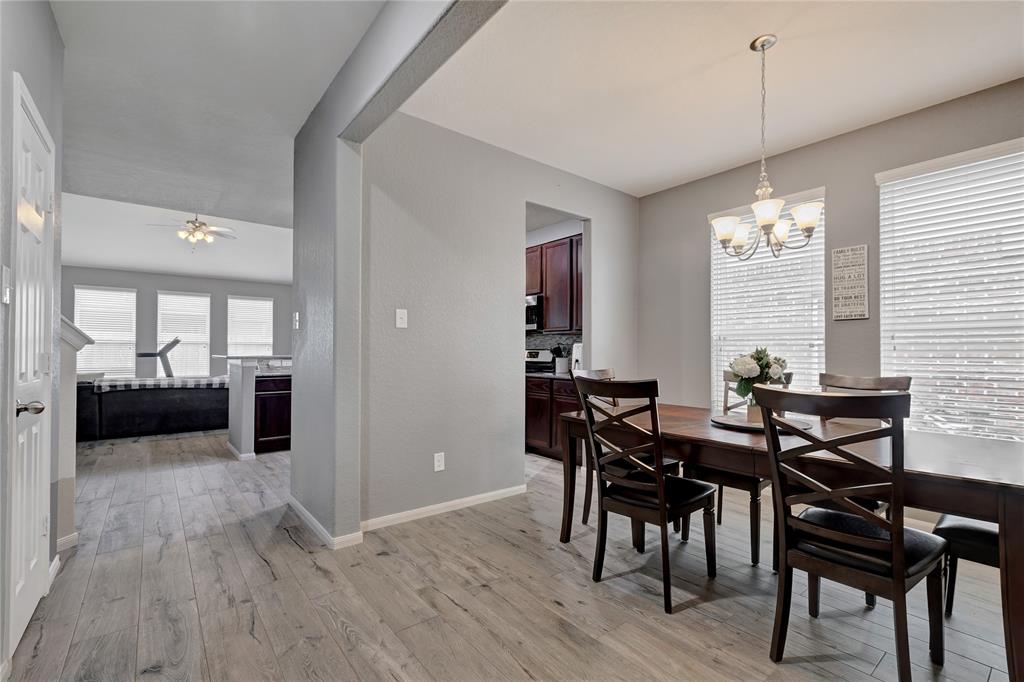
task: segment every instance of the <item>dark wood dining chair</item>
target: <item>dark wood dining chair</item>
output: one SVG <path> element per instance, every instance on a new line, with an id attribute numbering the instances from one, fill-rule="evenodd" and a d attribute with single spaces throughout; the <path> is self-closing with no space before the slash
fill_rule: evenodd
<path id="1" fill-rule="evenodd" d="M 906 392 L 910 390 L 912 376 L 899 376 L 879 377 L 844 375 L 828 373 L 819 373 L 819 385 L 823 392 L 840 392 L 867 393 Z M 877 500 L 857 499 L 858 504 L 873 510 L 874 512 L 888 515 L 889 511 L 886 504 Z M 876 604 L 876 597 L 871 594 L 865 594 L 865 604 L 872 609 Z M 828 421 L 828 417 L 820 417 L 822 426 Z"/>
<path id="2" fill-rule="evenodd" d="M 607 537 L 608 513 L 613 512 L 631 518 L 634 547 L 643 552 L 645 523 L 655 524 L 660 527 L 664 609 L 667 614 L 672 610 L 668 536 L 668 523 L 703 509 L 707 571 L 711 579 L 716 573 L 714 505 L 715 488 L 710 484 L 666 472 L 657 402 L 658 384 L 656 380 L 625 381 L 590 379 L 577 373 L 574 379 L 585 414 L 589 447 L 597 475 L 597 501 L 598 529 L 592 578 L 596 583 L 601 580 Z M 608 401 L 639 401 L 615 408 Z M 633 423 L 644 417 L 649 420 L 649 429 Z"/>
<path id="3" fill-rule="evenodd" d="M 947 514 L 940 517 L 933 530 L 934 534 L 944 538 L 948 544 L 944 562 L 945 586 L 945 616 L 950 617 L 952 613 L 958 562 L 961 559 L 999 568 L 999 538 L 998 525 L 994 523 Z"/>
<path id="4" fill-rule="evenodd" d="M 898 679 L 911 680 L 906 593 L 924 578 L 927 583 L 931 662 L 943 665 L 942 560 L 948 543 L 941 537 L 904 526 L 904 469 L 903 420 L 909 416 L 911 396 L 908 392 L 874 395 L 797 392 L 756 385 L 753 391 L 765 422 L 779 538 L 779 578 L 774 630 L 770 654 L 773 662 L 782 660 L 787 636 L 794 568 L 808 572 L 809 610 L 816 617 L 821 577 L 892 600 L 896 641 Z M 820 437 L 777 415 L 778 410 L 821 417 L 882 420 L 884 425 L 830 437 L 829 429 Z M 839 488 L 816 479 L 815 460 L 825 454 L 835 455 L 850 464 Z M 886 500 L 892 513 L 889 519 L 880 516 L 856 501 L 864 498 Z M 868 454 L 859 454 L 846 447 L 869 442 Z M 784 448 L 780 428 L 804 441 L 801 445 L 788 436 Z M 794 505 L 810 505 L 798 514 L 793 513 Z M 888 440 L 888 449 L 876 441 Z"/>
<path id="5" fill-rule="evenodd" d="M 589 521 L 595 474 L 593 460 L 590 454 L 589 442 L 586 442 L 584 459 L 586 475 L 584 500 L 582 514 L 582 523 L 586 525 Z M 570 373 L 572 377 L 579 376 L 593 380 L 611 380 L 615 378 L 614 368 L 588 370 L 580 369 L 571 369 Z M 617 407 L 619 402 L 614 398 L 607 401 L 610 406 Z"/>
<path id="6" fill-rule="evenodd" d="M 723 521 L 724 505 L 724 487 L 745 491 L 749 497 L 750 548 L 751 565 L 758 565 L 760 560 L 761 528 L 761 500 L 763 491 L 770 486 L 770 479 L 745 475 L 719 470 L 690 465 L 685 467 L 686 476 L 709 482 L 717 485 L 717 524 L 721 525 Z M 730 394 L 735 394 L 737 380 L 731 370 L 725 369 L 723 373 L 723 415 L 747 405 L 746 398 L 740 397 L 740 401 L 730 402 Z M 787 386 L 792 382 L 793 372 L 786 372 L 780 382 Z M 688 530 L 684 524 L 684 540 L 687 536 Z"/>

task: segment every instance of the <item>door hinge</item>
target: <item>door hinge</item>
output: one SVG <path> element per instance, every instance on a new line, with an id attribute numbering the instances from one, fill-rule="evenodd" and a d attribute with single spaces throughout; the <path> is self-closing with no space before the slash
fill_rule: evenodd
<path id="1" fill-rule="evenodd" d="M 43 516 L 43 520 L 42 537 L 48 537 L 50 523 L 48 514 Z"/>
<path id="2" fill-rule="evenodd" d="M 12 284 L 11 270 L 8 266 L 4 265 L 0 267 L 0 288 L 2 288 L 2 304 L 7 305 L 11 303 L 13 289 Z"/>

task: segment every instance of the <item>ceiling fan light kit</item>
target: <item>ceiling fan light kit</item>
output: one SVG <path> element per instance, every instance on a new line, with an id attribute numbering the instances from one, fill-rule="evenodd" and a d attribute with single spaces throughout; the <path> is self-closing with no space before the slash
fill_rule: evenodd
<path id="1" fill-rule="evenodd" d="M 766 165 L 766 51 L 779 42 L 777 36 L 770 33 L 756 37 L 750 44 L 750 50 L 760 53 L 761 63 L 761 155 L 759 180 L 755 193 L 757 200 L 751 206 L 757 230 L 736 216 L 722 216 L 710 219 L 715 237 L 727 254 L 742 260 L 749 260 L 757 250 L 763 239 L 768 245 L 774 258 L 779 258 L 783 249 L 801 249 L 809 244 L 819 220 L 824 204 L 820 202 L 808 202 L 790 208 L 792 220 L 780 218 L 785 204 L 784 200 L 770 198 L 773 190 L 768 179 Z M 789 241 L 794 225 L 803 237 L 803 242 L 795 243 Z"/>
<path id="2" fill-rule="evenodd" d="M 227 239 L 236 239 L 237 237 L 231 228 L 212 226 L 199 218 L 198 213 L 192 218 L 186 219 L 183 226 L 153 224 L 149 225 L 153 227 L 176 227 L 176 235 L 181 239 L 195 245 L 202 242 L 213 243 L 216 237 L 223 237 Z"/>

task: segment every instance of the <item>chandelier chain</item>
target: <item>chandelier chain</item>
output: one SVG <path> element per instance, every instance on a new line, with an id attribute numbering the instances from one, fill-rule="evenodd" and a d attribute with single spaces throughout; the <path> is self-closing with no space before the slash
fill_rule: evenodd
<path id="1" fill-rule="evenodd" d="M 761 63 L 761 150 L 760 179 L 762 182 L 767 180 L 766 165 L 766 53 L 766 49 L 760 49 Z"/>

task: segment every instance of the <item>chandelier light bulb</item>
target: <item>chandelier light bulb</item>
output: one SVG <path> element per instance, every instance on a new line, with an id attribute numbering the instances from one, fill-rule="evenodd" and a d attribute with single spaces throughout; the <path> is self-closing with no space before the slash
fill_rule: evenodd
<path id="1" fill-rule="evenodd" d="M 782 219 L 775 223 L 772 229 L 772 232 L 776 240 L 780 243 L 785 243 L 788 239 L 791 226 L 791 221 L 788 219 Z"/>
<path id="2" fill-rule="evenodd" d="M 823 202 L 808 202 L 792 208 L 791 211 L 796 226 L 802 231 L 807 232 L 815 229 L 820 219 L 820 215 L 824 205 Z"/>
<path id="3" fill-rule="evenodd" d="M 713 226 L 716 239 L 721 243 L 729 243 L 732 239 L 740 222 L 740 218 L 736 216 L 723 216 L 711 220 Z"/>
<path id="4" fill-rule="evenodd" d="M 183 229 L 177 231 L 177 236 L 182 239 L 187 239 L 188 235 L 188 231 L 187 231 Z"/>
<path id="5" fill-rule="evenodd" d="M 207 243 L 211 243 L 215 240 L 214 239 L 213 235 L 209 233 L 205 233 L 204 238 Z"/>
<path id="6" fill-rule="evenodd" d="M 751 225 L 747 224 L 740 224 L 735 228 L 735 232 L 730 241 L 730 246 L 737 252 L 743 249 L 748 244 Z"/>
<path id="7" fill-rule="evenodd" d="M 755 202 L 751 205 L 756 221 L 759 227 L 771 227 L 777 223 L 785 202 L 781 199 L 765 199 Z"/>

